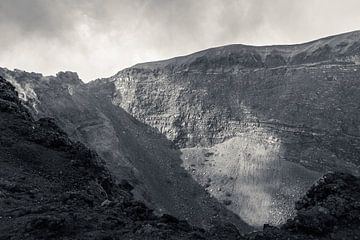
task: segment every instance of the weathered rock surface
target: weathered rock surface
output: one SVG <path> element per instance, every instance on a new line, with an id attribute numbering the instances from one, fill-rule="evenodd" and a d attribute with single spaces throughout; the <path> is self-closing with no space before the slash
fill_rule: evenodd
<path id="1" fill-rule="evenodd" d="M 248 207 L 229 204 L 229 208 L 253 225 L 261 225 L 265 223 L 280 223 L 293 214 L 293 203 L 311 183 L 323 173 L 329 170 L 341 170 L 359 174 L 360 136 L 360 32 L 353 32 L 298 45 L 257 47 L 240 45 L 233 45 L 210 49 L 186 56 L 158 62 L 139 64 L 124 70 L 107 79 L 101 79 L 88 84 L 92 91 L 97 92 L 105 86 L 113 85 L 111 100 L 113 104 L 123 108 L 137 119 L 158 129 L 177 145 L 183 153 L 184 167 L 204 186 L 207 178 L 214 179 L 210 189 L 212 195 L 223 201 L 223 192 L 215 190 L 224 183 L 232 190 L 232 196 L 226 198 L 236 203 L 241 198 L 253 203 L 258 202 L 264 207 Z M 214 166 L 202 162 L 206 157 L 201 154 L 210 151 L 218 154 L 210 158 Z M 241 169 L 243 176 L 236 181 L 226 181 L 231 177 L 235 179 Z M 294 171 L 299 173 L 293 178 Z"/>
<path id="2" fill-rule="evenodd" d="M 316 170 L 342 168 L 357 171 L 359 166 L 360 116 L 359 105 L 360 99 L 360 32 L 354 32 L 299 45 L 258 47 L 239 45 L 233 45 L 206 50 L 186 56 L 158 62 L 139 64 L 120 72 L 111 78 L 96 81 L 88 84 L 95 89 L 102 89 L 104 84 L 113 83 L 116 89 L 112 101 L 142 121 L 157 128 L 180 147 L 209 146 L 223 142 L 229 138 L 249 132 L 253 134 L 264 129 L 269 130 L 285 149 L 284 158 L 289 161 L 295 162 Z"/>

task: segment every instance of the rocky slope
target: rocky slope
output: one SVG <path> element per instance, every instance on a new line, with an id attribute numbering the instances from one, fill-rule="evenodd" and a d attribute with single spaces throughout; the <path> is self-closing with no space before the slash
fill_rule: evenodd
<path id="1" fill-rule="evenodd" d="M 19 99 L 13 86 L 0 77 L 0 230 L 0 239 L 159 239 L 195 239 L 226 240 L 279 239 L 356 239 L 360 237 L 360 231 L 358 227 L 360 223 L 360 179 L 347 174 L 329 173 L 319 180 L 297 204 L 297 215 L 280 228 L 265 226 L 264 231 L 242 236 L 234 225 L 218 223 L 208 231 L 191 226 L 185 221 L 181 221 L 169 215 L 157 216 L 141 202 L 135 201 L 131 192 L 132 186 L 126 181 L 117 184 L 105 166 L 103 161 L 97 154 L 78 142 L 71 141 L 66 134 L 55 124 L 53 119 L 45 118 L 35 121 Z"/>
<path id="2" fill-rule="evenodd" d="M 9 71 L 3 68 L 1 73 L 6 79 L 14 84 L 25 105 L 36 118 L 49 116 L 54 118 L 56 123 L 70 135 L 71 139 L 83 142 L 88 147 L 96 151 L 106 162 L 111 173 L 118 183 L 124 179 L 130 182 L 134 187 L 132 192 L 136 198 L 156 210 L 157 214 L 167 213 L 171 214 L 196 225 L 208 228 L 215 222 L 232 222 L 240 229 L 247 231 L 252 229 L 237 216 L 228 210 L 220 203 L 209 195 L 181 166 L 180 152 L 172 147 L 172 143 L 154 129 L 141 123 L 110 102 L 111 96 L 107 96 L 102 93 L 109 91 L 109 86 L 96 93 L 91 92 L 86 85 L 82 83 L 77 74 L 69 72 L 60 73 L 55 77 L 45 77 L 40 74 L 28 73 L 21 71 Z"/>
<path id="3" fill-rule="evenodd" d="M 253 206 L 243 207 L 231 203 L 228 207 L 252 225 L 260 225 L 267 222 L 275 224 L 290 216 L 293 203 L 317 177 L 328 170 L 345 170 L 359 175 L 360 133 L 360 32 L 352 32 L 303 44 L 288 46 L 273 46 L 257 47 L 241 45 L 233 45 L 210 49 L 189 55 L 164 61 L 140 64 L 124 70 L 107 79 L 100 79 L 88 84 L 91 91 L 101 93 L 105 86 L 112 86 L 106 95 L 110 97 L 113 104 L 121 107 L 139 120 L 156 128 L 171 140 L 181 149 L 184 167 L 220 201 L 239 203 L 243 199 L 258 203 Z M 226 185 L 226 191 L 218 191 L 224 184 Z"/>
<path id="4" fill-rule="evenodd" d="M 310 168 L 321 169 L 328 169 L 336 167 L 351 168 L 359 165 L 358 158 L 360 130 L 359 125 L 359 100 L 360 32 L 354 32 L 299 45 L 283 46 L 256 47 L 240 45 L 234 45 L 211 49 L 186 56 L 159 62 L 139 64 L 124 70 L 112 77 L 90 83 L 94 89 L 101 89 L 103 84 L 113 83 L 116 88 L 116 92 L 113 97 L 113 103 L 120 106 L 137 118 L 157 128 L 164 133 L 180 147 L 209 146 L 223 142 L 227 139 L 250 131 L 255 133 L 267 130 L 272 134 L 271 138 L 281 142 L 286 151 L 284 156 L 287 160 L 299 163 Z M 338 163 L 336 159 L 345 159 Z M 314 156 L 314 151 L 320 155 Z"/>

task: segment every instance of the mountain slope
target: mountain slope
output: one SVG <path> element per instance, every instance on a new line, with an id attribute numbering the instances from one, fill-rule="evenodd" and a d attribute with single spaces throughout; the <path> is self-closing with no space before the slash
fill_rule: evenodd
<path id="1" fill-rule="evenodd" d="M 130 191 L 132 187 L 125 181 L 117 185 L 99 157 L 80 143 L 71 141 L 65 133 L 49 117 L 34 121 L 19 99 L 13 86 L 0 77 L 0 126 L 1 130 L 0 141 L 0 239 L 170 239 L 208 239 L 213 240 L 230 239 L 355 239 L 360 236 L 359 227 L 360 206 L 358 202 L 360 190 L 360 179 L 350 175 L 330 172 L 317 182 L 297 205 L 298 212 L 297 216 L 279 229 L 268 226 L 262 231 L 243 236 L 230 224 L 214 226 L 210 231 L 192 227 L 185 222 L 168 215 L 157 217 L 143 204 L 134 200 Z"/>
<path id="2" fill-rule="evenodd" d="M 353 138 L 356 144 L 360 135 L 358 127 L 359 116 L 358 109 L 359 74 L 360 32 L 354 32 L 299 45 L 285 46 L 255 47 L 240 45 L 234 45 L 211 49 L 187 56 L 159 62 L 139 64 L 124 70 L 112 77 L 90 83 L 90 85 L 99 85 L 97 89 L 101 88 L 101 83 L 113 82 L 117 88 L 113 101 L 136 117 L 160 129 L 181 147 L 202 145 L 209 146 L 221 142 L 243 131 L 259 126 L 292 134 L 306 132 L 314 137 L 335 134 L 343 141 Z M 317 164 L 316 169 L 325 168 L 331 163 L 317 163 L 314 159 L 307 164 L 304 157 L 303 165 L 311 166 Z M 267 58 L 276 59 L 275 55 L 284 59 L 275 67 L 265 63 Z M 356 154 L 351 155 L 352 151 L 339 151 L 338 155 L 348 153 L 349 164 L 356 161 Z M 247 61 L 257 61 L 252 64 L 247 64 Z M 290 161 L 292 156 L 286 156 Z"/>
<path id="3" fill-rule="evenodd" d="M 122 71 L 107 79 L 100 79 L 88 84 L 92 92 L 101 94 L 107 85 L 114 87 L 103 96 L 110 96 L 112 103 L 124 109 L 137 119 L 158 129 L 177 145 L 183 153 L 184 166 L 205 187 L 210 185 L 209 192 L 220 200 L 238 202 L 241 198 L 259 202 L 263 207 L 257 207 L 249 212 L 240 206 L 229 205 L 229 208 L 253 225 L 261 225 L 269 221 L 274 224 L 284 221 L 291 213 L 293 203 L 314 180 L 327 170 L 342 170 L 359 174 L 360 134 L 360 80 L 360 32 L 353 32 L 298 45 L 257 47 L 241 45 L 233 45 L 210 49 L 186 56 L 157 62 L 140 64 Z M 236 176 L 229 169 L 242 169 L 243 178 L 233 181 Z M 231 196 L 224 191 L 217 190 L 225 183 Z M 292 180 L 294 171 L 301 173 Z M 279 212 L 283 212 L 282 217 L 273 217 Z M 276 169 L 281 169 L 281 174 L 277 173 Z"/>
<path id="4" fill-rule="evenodd" d="M 353 32 L 298 45 L 257 47 L 241 45 L 233 45 L 210 49 L 189 55 L 159 62 L 139 64 L 119 72 L 115 76 L 84 84 L 72 73 L 60 73 L 55 77 L 45 77 L 39 74 L 1 69 L 0 74 L 16 86 L 34 116 L 53 116 L 61 127 L 74 139 L 81 140 L 89 147 L 96 150 L 107 163 L 115 176 L 125 176 L 135 187 L 134 193 L 137 198 L 152 204 L 160 212 L 168 212 L 199 225 L 211 225 L 212 218 L 228 219 L 229 213 L 217 202 L 221 202 L 250 225 L 261 226 L 265 223 L 278 224 L 283 223 L 295 213 L 293 209 L 294 203 L 318 177 L 328 170 L 341 170 L 359 175 L 360 134 L 360 84 L 359 77 L 360 32 Z M 203 189 L 218 200 L 211 199 Z"/>

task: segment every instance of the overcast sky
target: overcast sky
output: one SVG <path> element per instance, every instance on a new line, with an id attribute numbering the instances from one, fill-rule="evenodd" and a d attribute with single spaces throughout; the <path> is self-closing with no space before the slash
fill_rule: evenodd
<path id="1" fill-rule="evenodd" d="M 48 75 L 63 70 L 76 71 L 84 81 L 110 76 L 122 69 L 137 63 L 168 58 L 189 53 L 211 47 L 235 43 L 258 45 L 298 43 L 334 34 L 360 29 L 360 0 L 354 0 L 159 0 L 0 0 L 0 66 L 44 73 Z"/>

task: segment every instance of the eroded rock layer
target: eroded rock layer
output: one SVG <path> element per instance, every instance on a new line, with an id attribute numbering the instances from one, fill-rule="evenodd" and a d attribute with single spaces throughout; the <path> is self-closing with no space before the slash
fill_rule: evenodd
<path id="1" fill-rule="evenodd" d="M 312 182 L 327 170 L 341 170 L 359 174 L 360 136 L 360 32 L 353 32 L 298 45 L 258 47 L 234 45 L 210 49 L 186 56 L 163 61 L 140 64 L 122 71 L 107 79 L 101 79 L 88 84 L 92 91 L 96 92 L 112 83 L 111 98 L 112 103 L 123 108 L 137 119 L 156 128 L 170 139 L 181 149 L 184 166 L 203 186 L 208 185 L 209 192 L 221 201 L 226 201 L 229 208 L 254 225 L 261 225 L 268 222 L 275 224 L 283 221 L 294 213 L 291 210 L 295 201 Z M 241 198 L 253 202 L 260 201 L 264 208 L 245 206 L 240 206 Z M 232 193 L 224 199 L 226 193 L 216 190 L 225 183 Z M 210 163 L 206 163 L 201 153 L 209 151 L 215 154 L 208 159 Z M 227 182 L 228 178 L 239 179 L 234 181 Z M 293 172 L 299 173 L 293 178 Z"/>

